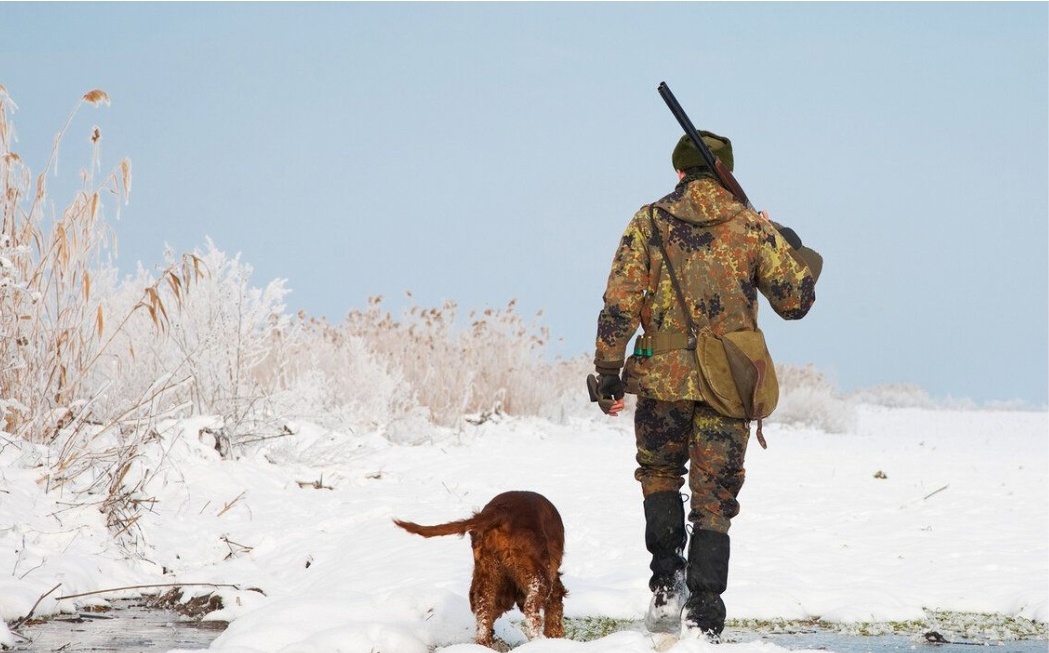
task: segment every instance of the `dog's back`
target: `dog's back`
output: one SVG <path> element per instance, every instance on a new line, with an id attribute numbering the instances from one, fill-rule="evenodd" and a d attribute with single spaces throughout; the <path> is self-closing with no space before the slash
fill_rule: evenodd
<path id="1" fill-rule="evenodd" d="M 525 491 L 514 491 L 501 494 L 492 499 L 479 515 L 488 514 L 490 520 L 483 531 L 492 541 L 493 546 L 504 552 L 527 549 L 526 553 L 554 573 L 561 564 L 564 547 L 564 529 L 562 520 L 557 510 L 550 501 L 538 493 Z"/>
<path id="2" fill-rule="evenodd" d="M 531 637 L 537 635 L 540 629 L 540 609 L 545 613 L 544 634 L 549 637 L 563 637 L 562 604 L 566 591 L 560 579 L 560 569 L 564 548 L 564 526 L 558 511 L 548 499 L 538 493 L 527 491 L 510 491 L 498 495 L 471 518 L 430 526 L 394 519 L 395 524 L 409 532 L 427 537 L 470 533 L 475 563 L 470 593 L 471 607 L 478 619 L 477 643 L 492 646 L 492 625 L 497 617 L 517 604 L 526 617 L 526 629 Z"/>
<path id="3" fill-rule="evenodd" d="M 532 541 L 538 554 L 539 550 L 559 563 L 563 555 L 564 529 L 561 517 L 555 506 L 541 494 L 529 491 L 510 491 L 495 496 L 485 507 L 470 518 L 434 525 L 423 525 L 394 518 L 394 523 L 406 531 L 425 537 L 470 534 L 476 536 L 493 531 L 504 532 L 504 537 L 520 544 L 525 541 Z"/>

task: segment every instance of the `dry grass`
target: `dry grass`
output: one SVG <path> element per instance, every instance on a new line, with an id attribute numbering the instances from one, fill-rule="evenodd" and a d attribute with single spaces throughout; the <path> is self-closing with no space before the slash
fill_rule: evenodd
<path id="1" fill-rule="evenodd" d="M 100 169 L 100 128 L 91 128 L 92 162 L 81 171 L 82 186 L 66 208 L 56 214 L 47 195 L 46 168 L 31 185 L 31 174 L 17 153 L 11 151 L 11 127 L 7 115 L 14 104 L 0 87 L 0 179 L 3 185 L 3 201 L 0 225 L 0 395 L 4 431 L 34 442 L 51 442 L 66 428 L 81 420 L 94 395 L 86 383 L 93 368 L 112 346 L 134 311 L 146 311 L 158 333 L 168 324 L 168 302 L 180 305 L 190 284 L 202 274 L 197 261 L 189 257 L 180 268 L 165 269 L 158 281 L 142 290 L 141 300 L 123 315 L 109 315 L 93 288 L 93 272 L 110 243 L 110 231 L 104 218 L 103 198 L 115 198 L 117 205 L 128 201 L 131 183 L 131 164 L 126 158 L 111 172 L 96 181 L 95 170 Z M 56 138 L 47 169 L 57 160 L 59 145 L 82 104 L 109 104 L 107 93 L 93 89 L 79 100 Z"/>
<path id="2" fill-rule="evenodd" d="M 516 302 L 510 301 L 501 309 L 472 310 L 462 319 L 457 303 L 449 301 L 438 307 L 411 306 L 398 318 L 385 309 L 382 297 L 371 297 L 365 309 L 350 311 L 338 326 L 302 315 L 282 339 L 283 351 L 280 364 L 281 388 L 300 398 L 299 405 L 313 403 L 315 411 L 330 413 L 349 408 L 359 417 L 371 417 L 372 426 L 427 423 L 450 427 L 461 426 L 464 419 L 476 420 L 500 414 L 537 415 L 564 393 L 564 362 L 548 363 L 544 351 L 550 335 L 540 323 L 540 314 L 529 322 L 516 311 Z M 581 375 L 570 383 L 582 389 Z"/>
<path id="3" fill-rule="evenodd" d="M 0 425 L 3 431 L 31 442 L 56 445 L 57 455 L 44 482 L 57 488 L 89 471 L 104 471 L 86 486 L 85 493 L 102 495 L 101 505 L 116 536 L 125 537 L 135 525 L 136 489 L 123 486 L 139 443 L 135 437 L 121 437 L 101 448 L 90 446 L 93 439 L 121 432 L 121 418 L 136 412 L 149 397 L 136 397 L 100 422 L 91 407 L 103 389 L 92 378 L 97 367 L 111 356 L 134 357 L 134 349 L 114 352 L 128 343 L 118 338 L 137 313 L 147 314 L 156 337 L 162 336 L 173 311 L 183 304 L 190 285 L 202 276 L 199 261 L 190 256 L 162 272 L 157 280 L 142 287 L 139 300 L 123 312 L 109 312 L 105 297 L 96 292 L 96 272 L 103 255 L 108 252 L 112 236 L 105 218 L 105 205 L 111 201 L 118 207 L 129 200 L 132 178 L 130 161 L 124 158 L 112 171 L 96 179 L 100 164 L 101 129 L 94 125 L 88 134 L 93 150 L 89 164 L 80 171 L 81 187 L 60 211 L 48 195 L 47 176 L 57 160 L 60 145 L 82 105 L 109 105 L 109 95 L 97 88 L 81 96 L 57 136 L 44 170 L 34 178 L 20 156 L 11 149 L 13 130 L 8 115 L 16 108 L 4 88 L 0 87 L 0 304 Z"/>
<path id="4" fill-rule="evenodd" d="M 382 307 L 382 298 L 374 297 L 365 311 L 350 311 L 339 331 L 362 338 L 377 356 L 395 362 L 407 385 L 437 424 L 453 425 L 465 415 L 480 412 L 530 414 L 536 411 L 543 389 L 542 351 L 549 338 L 548 330 L 536 323 L 528 324 L 515 310 L 515 302 L 511 301 L 501 310 L 490 309 L 468 313 L 466 324 L 460 324 L 458 304 L 450 301 L 439 307 L 410 307 L 400 319 L 395 319 Z"/>

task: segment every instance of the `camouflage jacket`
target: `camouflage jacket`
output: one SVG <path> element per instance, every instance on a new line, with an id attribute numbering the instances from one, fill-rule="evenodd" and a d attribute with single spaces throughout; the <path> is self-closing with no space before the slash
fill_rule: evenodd
<path id="1" fill-rule="evenodd" d="M 647 334 L 686 334 L 688 327 L 657 242 L 652 240 L 653 222 L 658 229 L 696 326 L 720 334 L 743 329 L 757 329 L 758 291 L 766 297 L 774 311 L 786 320 L 804 318 L 815 300 L 815 279 L 807 266 L 769 221 L 739 203 L 711 177 L 686 178 L 671 194 L 637 212 L 627 226 L 614 257 L 598 320 L 595 365 L 602 370 L 622 368 L 629 343 L 640 324 Z M 626 361 L 623 376 L 627 392 L 661 400 L 702 400 L 694 351 L 683 347 L 644 356 L 632 355 Z"/>

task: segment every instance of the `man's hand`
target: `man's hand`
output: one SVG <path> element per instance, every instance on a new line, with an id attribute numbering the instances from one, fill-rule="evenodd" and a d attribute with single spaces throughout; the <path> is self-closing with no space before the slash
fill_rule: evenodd
<path id="1" fill-rule="evenodd" d="M 593 373 L 587 377 L 587 386 L 591 401 L 596 402 L 604 413 L 614 417 L 620 413 L 625 405 L 624 397 L 625 393 L 623 384 L 618 372 L 614 373 L 602 371 L 597 377 Z"/>
<path id="2" fill-rule="evenodd" d="M 794 230 L 778 223 L 778 222 L 771 220 L 767 211 L 761 210 L 760 215 L 771 223 L 792 248 L 797 249 L 803 246 L 800 238 Z"/>

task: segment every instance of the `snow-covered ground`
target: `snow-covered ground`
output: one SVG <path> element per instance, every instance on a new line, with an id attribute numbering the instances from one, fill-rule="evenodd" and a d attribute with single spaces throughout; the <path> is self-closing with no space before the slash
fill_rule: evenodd
<path id="1" fill-rule="evenodd" d="M 144 543 L 139 560 L 127 560 L 106 528 L 102 513 L 69 490 L 45 492 L 48 449 L 0 437 L 0 618 L 9 623 L 33 610 L 39 616 L 135 593 L 126 591 L 55 601 L 61 597 L 117 587 L 165 583 L 185 583 L 187 594 L 217 592 L 227 606 L 210 617 L 232 622 L 211 648 L 224 653 L 305 652 L 479 653 L 467 596 L 472 564 L 468 539 L 415 537 L 393 526 L 391 517 L 431 524 L 467 516 L 501 491 L 524 488 L 544 493 L 559 508 L 566 526 L 566 616 L 638 620 L 646 610 L 648 570 L 631 422 L 599 415 L 553 421 L 501 417 L 455 432 L 435 431 L 427 444 L 394 445 L 379 435 L 335 433 L 311 424 L 292 424 L 293 434 L 267 441 L 235 461 L 220 458 L 204 419 L 166 423 L 123 480 L 128 487 L 145 478 L 143 511 L 132 532 Z M 725 597 L 730 619 L 815 619 L 846 623 L 924 619 L 926 610 L 995 614 L 1044 622 L 1049 616 L 1049 417 L 1046 412 L 886 408 L 856 405 L 851 432 L 832 434 L 775 424 L 764 426 L 770 449 L 750 448 L 740 516 L 733 522 L 730 585 Z M 496 634 L 524 653 L 653 651 L 653 641 L 637 628 L 588 641 L 540 640 L 525 644 L 514 611 L 497 622 Z M 783 650 L 767 642 L 747 641 L 719 646 L 726 653 Z M 669 649 L 678 653 L 707 650 L 707 644 L 683 640 Z M 15 636 L 0 623 L 0 643 L 12 644 Z"/>

